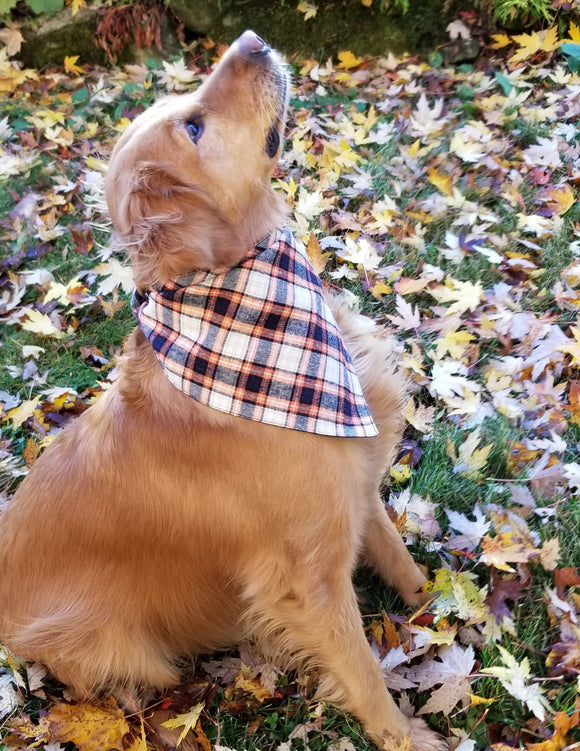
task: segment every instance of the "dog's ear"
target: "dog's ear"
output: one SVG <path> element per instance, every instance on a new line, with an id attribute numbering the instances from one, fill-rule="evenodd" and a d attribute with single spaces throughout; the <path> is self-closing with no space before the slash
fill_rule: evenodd
<path id="1" fill-rule="evenodd" d="M 170 279 L 199 270 L 219 270 L 237 264 L 249 250 L 243 243 L 237 228 L 225 219 L 218 208 L 202 188 L 177 182 L 173 176 L 157 166 L 142 164 L 137 172 L 121 176 L 121 184 L 109 197 L 109 206 L 115 227 L 131 258 L 137 288 L 142 289 L 166 283 Z"/>

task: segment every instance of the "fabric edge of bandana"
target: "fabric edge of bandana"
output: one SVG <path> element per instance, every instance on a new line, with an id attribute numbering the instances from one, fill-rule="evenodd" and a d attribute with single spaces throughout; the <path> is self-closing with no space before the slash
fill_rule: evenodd
<path id="1" fill-rule="evenodd" d="M 319 285 L 320 289 L 318 293 L 325 311 L 325 318 L 335 329 L 343 355 L 342 364 L 346 378 L 345 386 L 356 401 L 355 413 L 335 412 L 341 419 L 329 419 L 330 416 L 294 414 L 272 406 L 262 409 L 258 418 L 242 412 L 246 407 L 243 401 L 229 399 L 228 394 L 207 389 L 204 385 L 184 378 L 178 369 L 172 371 L 170 359 L 166 360 L 160 356 L 152 340 L 159 322 L 154 313 L 148 314 L 147 308 L 155 310 L 160 301 L 155 298 L 162 292 L 154 289 L 144 295 L 134 292 L 131 301 L 131 307 L 143 332 L 155 351 L 156 358 L 169 382 L 176 388 L 203 405 L 226 414 L 278 427 L 332 437 L 375 437 L 379 432 L 369 408 L 356 370 L 337 323 Z M 256 250 L 268 249 L 278 245 L 291 246 L 303 259 L 304 264 L 311 265 L 304 250 L 297 248 L 298 244 L 288 228 L 280 228 L 256 245 Z M 188 277 L 176 281 L 180 286 Z"/>

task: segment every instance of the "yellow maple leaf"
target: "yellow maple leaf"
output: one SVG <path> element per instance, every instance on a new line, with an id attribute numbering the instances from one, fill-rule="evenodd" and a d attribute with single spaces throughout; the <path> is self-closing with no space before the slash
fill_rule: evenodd
<path id="1" fill-rule="evenodd" d="M 416 156 L 419 151 L 421 143 L 421 139 L 418 139 L 409 147 L 408 152 L 410 156 Z"/>
<path id="2" fill-rule="evenodd" d="M 66 336 L 66 332 L 62 331 L 55 326 L 48 315 L 35 309 L 27 309 L 26 314 L 26 318 L 21 324 L 21 328 L 43 336 L 51 336 L 55 338 L 62 338 Z"/>
<path id="3" fill-rule="evenodd" d="M 371 130 L 374 125 L 379 122 L 379 117 L 375 108 L 372 104 L 368 111 L 369 112 L 354 112 L 351 119 L 357 124 L 362 126 L 367 132 Z"/>
<path id="4" fill-rule="evenodd" d="M 76 64 L 80 56 L 76 55 L 77 56 L 65 56 L 64 61 L 64 66 L 65 72 L 71 75 L 77 76 L 85 73 L 84 69 Z"/>
<path id="5" fill-rule="evenodd" d="M 107 163 L 104 159 L 100 159 L 90 155 L 85 159 L 85 164 L 89 169 L 105 173 L 107 169 Z"/>
<path id="6" fill-rule="evenodd" d="M 293 178 L 294 177 L 290 177 L 288 182 L 281 180 L 277 180 L 276 183 L 280 188 L 286 192 L 289 197 L 294 198 L 297 191 L 297 186 Z"/>
<path id="7" fill-rule="evenodd" d="M 561 42 L 558 38 L 558 30 L 557 26 L 553 26 L 553 27 L 547 30 L 538 32 L 542 39 L 541 50 L 545 52 L 553 52 L 561 46 Z"/>
<path id="8" fill-rule="evenodd" d="M 408 464 L 404 464 L 399 463 L 394 465 L 390 467 L 390 474 L 394 481 L 400 484 L 405 483 L 411 476 L 411 469 Z"/>
<path id="9" fill-rule="evenodd" d="M 65 125 L 65 117 L 63 112 L 46 109 L 41 109 L 36 111 L 33 115 L 27 116 L 25 119 L 36 127 L 43 130 L 59 125 Z"/>
<path id="10" fill-rule="evenodd" d="M 144 723 L 142 717 L 140 719 L 140 735 L 134 738 L 132 742 L 129 746 L 126 751 L 149 751 L 149 746 L 148 748 L 147 742 Z"/>
<path id="11" fill-rule="evenodd" d="M 185 737 L 189 731 L 194 729 L 198 722 L 202 711 L 205 705 L 204 702 L 200 702 L 191 708 L 189 712 L 178 715 L 175 717 L 160 724 L 163 726 L 172 729 L 183 727 L 183 729 L 176 744 L 176 748 L 179 747 Z"/>
<path id="12" fill-rule="evenodd" d="M 348 50 L 344 51 L 338 51 L 338 57 L 340 62 L 336 68 L 346 69 L 346 70 L 358 67 L 363 61 L 363 58 L 355 56 L 351 51 Z"/>
<path id="13" fill-rule="evenodd" d="M 383 295 L 392 294 L 392 286 L 387 284 L 382 280 L 378 280 L 373 286 L 369 288 L 370 293 L 377 299 L 381 299 Z"/>
<path id="14" fill-rule="evenodd" d="M 428 181 L 436 187 L 442 194 L 449 196 L 453 196 L 453 176 L 439 172 L 434 168 L 428 168 Z"/>
<path id="15" fill-rule="evenodd" d="M 346 140 L 341 139 L 339 143 L 339 150 L 335 157 L 335 162 L 344 168 L 347 169 L 355 165 L 360 159 L 360 155 L 353 150 Z"/>
<path id="16" fill-rule="evenodd" d="M 38 399 L 24 400 L 19 406 L 8 411 L 2 421 L 12 421 L 12 428 L 19 428 L 26 420 L 34 414 L 38 406 Z"/>
<path id="17" fill-rule="evenodd" d="M 568 37 L 562 41 L 564 42 L 570 42 L 580 44 L 580 27 L 573 22 L 570 23 L 570 27 L 568 31 Z"/>
<path id="18" fill-rule="evenodd" d="M 244 672 L 249 672 L 246 665 L 242 665 L 242 672 L 236 677 L 234 689 L 238 690 L 242 690 L 248 693 L 260 704 L 272 699 L 272 692 L 256 677 L 252 677 L 251 674 L 246 677 L 244 676 Z"/>
<path id="19" fill-rule="evenodd" d="M 448 277 L 444 284 L 429 290 L 429 294 L 433 296 L 440 303 L 450 302 L 454 303 L 447 310 L 446 315 L 452 315 L 456 314 L 460 315 L 469 310 L 475 310 L 479 304 L 483 294 L 483 285 L 479 282 L 474 284 L 469 281 L 465 282 Z"/>
<path id="20" fill-rule="evenodd" d="M 563 215 L 573 206 L 576 200 L 572 186 L 568 182 L 562 185 L 547 189 L 541 192 L 541 199 L 553 214 Z"/>
<path id="21" fill-rule="evenodd" d="M 93 121 L 85 123 L 85 129 L 78 133 L 78 139 L 90 139 L 94 138 L 98 131 L 100 127 L 99 123 Z"/>
<path id="22" fill-rule="evenodd" d="M 483 537 L 481 541 L 482 552 L 481 561 L 489 566 L 493 566 L 498 569 L 509 572 L 514 572 L 514 569 L 507 563 L 525 563 L 538 556 L 538 551 L 528 542 L 515 534 L 512 531 L 498 532 L 494 537 L 488 534 Z"/>
<path id="23" fill-rule="evenodd" d="M 553 52 L 562 44 L 558 40 L 558 32 L 556 26 L 546 31 L 533 32 L 529 34 L 514 35 L 513 39 L 518 45 L 520 49 L 512 56 L 510 62 L 514 63 L 521 62 L 528 59 L 539 52 Z"/>
<path id="24" fill-rule="evenodd" d="M 27 80 L 39 80 L 39 76 L 37 71 L 32 69 L 20 69 L 15 65 L 11 64 L 8 58 L 7 49 L 0 50 L 0 92 L 9 92 L 13 94 L 18 86 L 19 86 Z"/>
<path id="25" fill-rule="evenodd" d="M 78 13 L 81 8 L 87 7 L 85 0 L 70 0 L 71 13 L 73 17 Z"/>
<path id="26" fill-rule="evenodd" d="M 304 22 L 316 16 L 317 12 L 317 6 L 311 3 L 306 0 L 301 0 L 297 6 L 296 10 L 304 14 Z"/>
<path id="27" fill-rule="evenodd" d="M 442 619 L 437 622 L 437 628 L 442 630 L 436 630 L 420 626 L 413 624 L 413 634 L 420 634 L 425 636 L 427 641 L 430 645 L 451 646 L 455 641 L 457 634 L 457 624 L 449 626 L 447 619 Z M 441 628 L 443 624 L 447 624 L 445 628 Z"/>
<path id="28" fill-rule="evenodd" d="M 437 346 L 436 353 L 436 357 L 440 360 L 448 351 L 452 358 L 459 360 L 463 356 L 468 345 L 477 338 L 464 329 L 460 331 L 450 331 L 436 341 Z"/>
<path id="29" fill-rule="evenodd" d="M 29 738 L 34 738 L 41 743 L 74 743 L 80 751 L 94 751 L 99 748 L 120 751 L 124 751 L 123 738 L 131 731 L 123 712 L 117 706 L 113 698 L 101 705 L 95 705 L 87 703 L 71 703 L 57 702 L 48 710 L 47 714 L 41 717 L 37 726 L 29 720 L 14 722 L 13 728 L 17 734 Z"/>
<path id="30" fill-rule="evenodd" d="M 346 71 L 344 71 L 336 75 L 334 79 L 336 83 L 342 83 L 348 85 L 352 83 L 356 86 L 356 82 L 351 75 L 351 74 Z"/>
<path id="31" fill-rule="evenodd" d="M 490 453 L 494 444 L 489 444 L 481 448 L 477 448 L 481 438 L 481 427 L 477 427 L 460 446 L 455 460 L 454 473 L 459 473 L 471 479 L 477 479 L 480 475 L 487 462 Z"/>
<path id="32" fill-rule="evenodd" d="M 455 613 L 464 621 L 472 623 L 484 622 L 489 612 L 487 606 L 483 603 L 484 592 L 476 587 L 475 576 L 470 572 L 456 572 L 446 569 L 438 569 L 433 581 L 426 581 L 423 590 L 439 594 L 432 606 L 437 613 L 445 615 Z"/>
<path id="33" fill-rule="evenodd" d="M 414 399 L 410 399 L 405 410 L 405 417 L 408 423 L 412 425 L 417 430 L 422 433 L 427 433 L 432 430 L 435 413 L 435 406 L 428 407 L 422 404 L 415 405 Z"/>
<path id="34" fill-rule="evenodd" d="M 571 341 L 567 344 L 557 346 L 556 349 L 565 353 L 572 355 L 571 365 L 580 365 L 580 326 L 571 326 L 570 330 L 572 333 L 575 341 Z"/>
<path id="35" fill-rule="evenodd" d="M 469 693 L 470 705 L 471 707 L 480 705 L 485 704 L 489 704 L 494 702 L 497 700 L 494 698 L 486 698 L 475 694 Z"/>
<path id="36" fill-rule="evenodd" d="M 322 252 L 319 242 L 312 231 L 311 231 L 307 245 L 307 255 L 317 275 L 320 275 L 324 270 L 332 254 L 331 252 Z"/>
<path id="37" fill-rule="evenodd" d="M 361 0 L 363 6 L 367 7 L 371 7 L 372 5 L 373 0 Z"/>
<path id="38" fill-rule="evenodd" d="M 126 117 L 122 117 L 118 119 L 114 125 L 114 127 L 116 131 L 121 133 L 122 132 L 130 125 L 131 121 Z"/>
<path id="39" fill-rule="evenodd" d="M 491 37 L 494 42 L 490 45 L 492 49 L 499 49 L 511 44 L 511 38 L 504 34 L 493 34 Z"/>

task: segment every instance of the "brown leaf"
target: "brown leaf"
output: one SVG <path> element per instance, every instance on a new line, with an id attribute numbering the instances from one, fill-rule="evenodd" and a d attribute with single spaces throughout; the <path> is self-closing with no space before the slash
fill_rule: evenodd
<path id="1" fill-rule="evenodd" d="M 498 579 L 494 576 L 495 580 L 492 594 L 486 598 L 485 603 L 488 607 L 490 612 L 495 618 L 497 623 L 501 623 L 504 617 L 511 617 L 512 613 L 507 601 L 516 602 L 523 596 L 524 590 L 524 583 L 518 579 Z"/>
<path id="2" fill-rule="evenodd" d="M 580 577 L 577 573 L 577 568 L 569 567 L 557 568 L 554 574 L 557 593 L 560 598 L 563 599 L 565 594 L 564 590 L 567 587 L 580 585 Z"/>

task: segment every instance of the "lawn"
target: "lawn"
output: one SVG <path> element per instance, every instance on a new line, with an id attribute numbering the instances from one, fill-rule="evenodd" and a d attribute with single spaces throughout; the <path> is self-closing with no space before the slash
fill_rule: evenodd
<path id="1" fill-rule="evenodd" d="M 523 749 L 555 751 L 580 747 L 580 574 L 580 247 L 580 128 L 580 75 L 571 70 L 554 30 L 537 35 L 533 44 L 503 37 L 491 41 L 474 64 L 447 66 L 438 52 L 427 63 L 412 57 L 358 58 L 346 51 L 333 61 L 291 60 L 294 84 L 285 149 L 273 181 L 291 206 L 290 226 L 307 247 L 314 266 L 330 289 L 343 288 L 354 306 L 393 331 L 410 385 L 405 438 L 383 494 L 391 515 L 418 560 L 428 568 L 437 597 L 429 608 L 412 614 L 381 582 L 362 569 L 355 577 L 368 636 L 398 702 L 420 713 L 460 751 Z M 0 319 L 0 498 L 6 502 L 37 457 L 67 422 L 85 410 L 113 381 L 123 340 L 134 324 L 127 300 L 133 285 L 123 250 L 116 245 L 101 193 L 107 158 L 120 131 L 158 95 L 195 89 L 208 70 L 194 48 L 186 59 L 100 70 L 68 63 L 45 71 L 21 70 L 0 50 Z M 279 674 L 246 645 L 231 654 L 206 656 L 184 668 L 184 686 L 171 697 L 175 712 L 204 749 L 346 751 L 372 749 L 353 719 L 316 700 L 305 676 Z M 64 692 L 44 671 L 1 653 L 0 712 L 5 747 L 96 748 L 96 726 L 111 728 L 110 748 L 153 749 L 138 715 L 125 719 L 115 706 L 70 705 Z M 580 31 L 572 25 L 567 42 L 580 43 Z"/>

